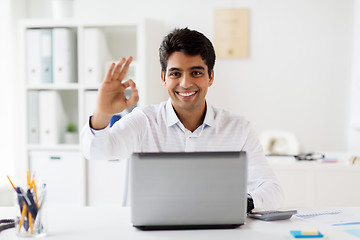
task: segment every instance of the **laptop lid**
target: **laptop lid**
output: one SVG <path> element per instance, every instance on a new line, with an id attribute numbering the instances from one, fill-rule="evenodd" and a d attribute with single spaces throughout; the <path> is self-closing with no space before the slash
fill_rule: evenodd
<path id="1" fill-rule="evenodd" d="M 220 228 L 237 227 L 244 223 L 246 218 L 247 190 L 247 160 L 245 152 L 181 152 L 177 153 L 134 153 L 130 165 L 130 178 L 131 212 L 133 226 L 143 229 L 202 228 Z"/>

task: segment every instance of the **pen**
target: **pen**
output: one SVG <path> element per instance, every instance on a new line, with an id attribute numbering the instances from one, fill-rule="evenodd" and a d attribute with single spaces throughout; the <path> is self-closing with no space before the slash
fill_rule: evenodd
<path id="1" fill-rule="evenodd" d="M 32 202 L 34 203 L 34 201 L 31 196 L 33 195 L 31 193 L 28 189 L 28 193 L 30 193 L 30 200 L 29 198 L 24 191 L 20 188 L 20 190 L 24 200 L 25 200 L 25 204 L 27 205 L 28 209 L 32 214 L 35 217 L 37 213 L 37 210 L 35 205 L 36 204 L 32 204 Z"/>
<path id="2" fill-rule="evenodd" d="M 24 201 L 23 198 L 21 196 L 22 192 L 21 194 L 21 189 L 19 187 L 15 187 L 10 178 L 9 177 L 8 175 L 7 177 L 10 183 L 16 192 L 17 194 L 18 202 L 20 207 L 20 211 L 22 214 Z"/>
<path id="3" fill-rule="evenodd" d="M 28 189 L 27 192 L 27 196 L 31 204 L 31 206 L 29 206 L 30 209 L 34 217 L 35 218 L 36 218 L 37 212 L 38 210 L 36 204 L 34 200 L 33 194 L 32 194 L 30 189 Z"/>
<path id="4" fill-rule="evenodd" d="M 43 186 L 43 190 L 41 192 L 39 199 L 39 211 L 42 206 L 44 202 L 46 196 L 46 192 L 45 185 L 46 187 L 45 183 Z"/>
<path id="5" fill-rule="evenodd" d="M 359 225 L 360 223 L 360 222 L 346 222 L 348 223 L 344 223 L 332 224 L 332 226 L 339 226 L 354 225 Z"/>

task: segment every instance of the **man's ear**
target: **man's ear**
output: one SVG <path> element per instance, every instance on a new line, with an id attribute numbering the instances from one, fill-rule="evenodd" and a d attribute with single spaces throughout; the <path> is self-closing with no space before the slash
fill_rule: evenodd
<path id="1" fill-rule="evenodd" d="M 208 84 L 209 88 L 213 83 L 214 77 L 214 69 L 213 71 L 212 69 L 211 74 L 209 81 L 209 86 Z"/>
<path id="2" fill-rule="evenodd" d="M 163 84 L 164 87 L 166 84 L 165 75 L 164 71 L 161 71 L 161 77 Z"/>

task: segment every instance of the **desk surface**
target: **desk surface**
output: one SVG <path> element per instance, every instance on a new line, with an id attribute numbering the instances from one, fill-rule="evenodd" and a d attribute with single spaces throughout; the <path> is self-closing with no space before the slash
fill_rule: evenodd
<path id="1" fill-rule="evenodd" d="M 49 233 L 44 239 L 58 240 L 63 239 L 69 240 L 73 239 L 80 240 L 104 239 L 108 240 L 115 239 L 129 239 L 142 240 L 155 239 L 159 240 L 164 239 L 180 240 L 187 239 L 201 240 L 224 239 L 230 240 L 249 239 L 265 239 L 269 240 L 274 239 L 279 240 L 284 239 L 291 239 L 289 231 L 294 230 L 314 228 L 311 223 L 295 217 L 287 220 L 268 222 L 258 220 L 248 219 L 246 224 L 236 229 L 224 230 L 195 230 L 173 231 L 141 231 L 131 226 L 130 219 L 130 209 L 128 208 L 105 206 L 107 207 L 80 207 L 56 208 L 48 209 L 48 215 Z M 318 228 L 323 234 L 327 235 L 328 239 L 359 239 L 338 229 L 324 229 Z M 11 207 L 0 207 L 0 214 L 1 218 L 13 218 L 16 213 L 16 209 Z M 9 229 L 0 233 L 0 240 L 7 240 L 18 239 L 15 234 L 15 229 Z M 360 213 L 360 208 L 345 208 L 355 212 Z"/>

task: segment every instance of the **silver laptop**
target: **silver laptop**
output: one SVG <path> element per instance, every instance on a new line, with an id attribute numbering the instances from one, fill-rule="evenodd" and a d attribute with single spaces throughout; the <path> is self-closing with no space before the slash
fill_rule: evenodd
<path id="1" fill-rule="evenodd" d="M 133 226 L 145 230 L 172 229 L 193 229 L 216 228 L 234 228 L 244 224 L 246 217 L 247 195 L 247 160 L 245 152 L 194 152 L 188 153 L 182 152 L 180 153 L 134 153 L 130 165 L 131 218 Z"/>

